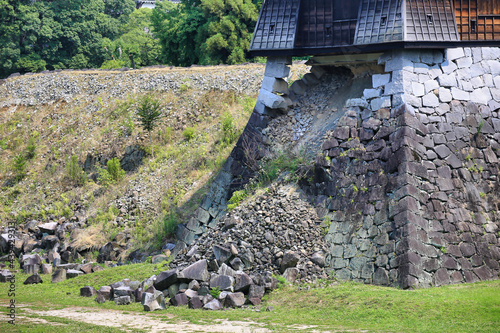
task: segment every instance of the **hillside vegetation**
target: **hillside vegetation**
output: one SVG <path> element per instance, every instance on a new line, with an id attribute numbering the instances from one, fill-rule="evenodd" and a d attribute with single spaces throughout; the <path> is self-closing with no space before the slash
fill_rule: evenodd
<path id="1" fill-rule="evenodd" d="M 229 68 L 220 67 L 171 70 L 163 69 L 125 73 L 64 73 L 10 79 L 3 87 L 0 114 L 0 220 L 4 222 L 15 221 L 22 227 L 32 220 L 39 224 L 47 221 L 72 222 L 65 238 L 76 248 L 87 251 L 89 256 L 107 241 L 117 239 L 128 244 L 129 248 L 158 248 L 175 229 L 177 223 L 185 220 L 198 205 L 211 179 L 223 164 L 252 112 L 263 65 L 251 65 Z M 151 133 L 151 141 L 138 120 L 137 111 L 144 96 L 160 102 L 162 115 L 158 124 Z M 217 77 L 224 82 L 224 75 L 235 75 L 233 82 L 217 88 Z M 50 94 L 45 96 L 50 81 L 60 90 L 49 90 Z M 147 85 L 155 82 L 156 90 L 149 90 Z M 31 98 L 38 96 L 44 100 L 43 104 Z M 245 93 L 235 89 L 247 86 Z M 100 91 L 94 90 L 96 86 L 102 87 Z"/>

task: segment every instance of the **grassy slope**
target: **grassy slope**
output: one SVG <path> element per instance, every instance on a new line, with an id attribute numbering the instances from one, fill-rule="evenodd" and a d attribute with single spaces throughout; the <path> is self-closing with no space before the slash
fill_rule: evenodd
<path id="1" fill-rule="evenodd" d="M 150 152 L 149 138 L 137 120 L 135 113 L 142 94 L 130 94 L 126 99 L 110 99 L 98 97 L 83 97 L 70 103 L 60 101 L 50 104 L 35 106 L 14 106 L 0 109 L 0 221 L 6 222 L 16 218 L 19 224 L 35 219 L 46 221 L 52 214 L 56 220 L 62 217 L 72 218 L 74 207 L 81 205 L 94 226 L 93 235 L 89 231 L 80 233 L 80 246 L 97 248 L 119 232 L 128 229 L 133 236 L 135 247 L 156 247 L 166 237 L 161 220 L 166 213 L 177 212 L 176 220 L 182 222 L 196 208 L 208 186 L 210 177 L 215 175 L 231 151 L 234 142 L 223 142 L 222 119 L 230 113 L 234 134 L 240 133 L 250 116 L 256 96 L 240 95 L 226 91 L 203 91 L 188 88 L 178 91 L 153 95 L 165 105 L 165 116 L 152 134 L 154 157 L 150 154 L 138 171 L 126 174 L 125 178 L 116 184 L 106 187 L 90 181 L 83 186 L 76 186 L 68 177 L 67 166 L 70 157 L 75 153 L 82 166 L 88 153 L 107 157 L 122 156 L 127 146 L 138 144 Z M 149 204 L 147 209 L 135 212 L 132 220 L 127 216 L 121 216 L 126 224 L 120 227 L 114 223 L 119 213 L 113 206 L 113 201 L 138 184 L 146 190 L 140 194 Z M 25 176 L 20 182 L 13 181 L 17 173 L 14 167 L 14 156 L 26 154 L 31 137 L 35 147 L 35 157 L 26 161 Z M 184 134 L 185 128 L 192 128 L 193 135 L 187 139 Z M 151 237 L 152 232 L 159 237 Z"/>
<path id="2" fill-rule="evenodd" d="M 500 281 L 485 282 L 416 290 L 403 290 L 350 283 L 333 284 L 326 287 L 300 290 L 295 286 L 282 287 L 266 297 L 263 307 L 272 306 L 277 310 L 270 312 L 257 312 L 246 309 L 218 312 L 212 312 L 171 307 L 164 311 L 145 314 L 138 302 L 128 306 L 116 307 L 112 301 L 99 305 L 90 298 L 79 297 L 79 288 L 90 284 L 96 288 L 126 278 L 141 280 L 164 269 L 160 265 L 146 264 L 138 264 L 118 267 L 64 281 L 57 284 L 50 284 L 50 276 L 41 276 L 45 281 L 42 285 L 21 285 L 27 275 L 20 273 L 16 274 L 17 286 L 16 302 L 20 304 L 29 304 L 30 308 L 41 310 L 74 307 L 85 307 L 89 309 L 112 309 L 161 318 L 166 318 L 166 314 L 174 315 L 173 321 L 187 320 L 193 323 L 208 324 L 217 319 L 248 320 L 263 324 L 268 328 L 278 331 L 286 331 L 298 325 L 315 325 L 318 330 L 345 330 L 350 329 L 391 332 L 498 332 L 500 327 Z M 5 284 L 1 284 L 0 299 L 5 305 L 8 301 Z M 4 322 L 0 322 L 0 331 L 9 327 Z M 69 324 L 67 332 L 72 331 L 71 321 L 65 320 Z M 0 311 L 5 312 L 6 308 L 2 306 Z"/>

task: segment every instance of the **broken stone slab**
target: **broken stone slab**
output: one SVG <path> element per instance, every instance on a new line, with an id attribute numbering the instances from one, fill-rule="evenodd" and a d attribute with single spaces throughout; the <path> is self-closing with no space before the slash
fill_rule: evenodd
<path id="1" fill-rule="evenodd" d="M 56 266 L 57 269 L 62 268 L 60 269 L 71 270 L 76 270 L 78 266 L 78 264 L 73 263 L 69 263 L 67 264 L 61 264 Z"/>
<path id="2" fill-rule="evenodd" d="M 94 287 L 90 286 L 87 286 L 80 288 L 80 296 L 85 297 L 91 297 L 96 295 L 97 293 L 97 292 Z"/>
<path id="3" fill-rule="evenodd" d="M 196 262 L 179 272 L 177 276 L 179 280 L 189 282 L 192 280 L 203 281 L 209 281 L 210 277 L 207 267 L 207 259 L 203 259 Z"/>
<path id="4" fill-rule="evenodd" d="M 304 82 L 300 80 L 295 80 L 297 81 L 293 82 L 290 88 L 291 91 L 297 95 L 304 96 L 302 95 L 306 95 L 308 87 L 307 86 Z"/>
<path id="5" fill-rule="evenodd" d="M 81 267 L 79 268 L 84 274 L 88 274 L 92 273 L 92 267 L 93 269 L 92 265 L 94 264 L 90 263 L 85 264 L 81 265 Z"/>
<path id="6" fill-rule="evenodd" d="M 115 305 L 129 305 L 131 302 L 131 297 L 129 296 L 122 296 L 114 299 Z"/>
<path id="7" fill-rule="evenodd" d="M 42 275 L 43 274 L 52 274 L 53 270 L 53 269 L 52 265 L 48 264 L 42 264 L 40 270 Z"/>
<path id="8" fill-rule="evenodd" d="M 181 286 L 177 283 L 175 283 L 168 288 L 168 292 L 169 298 L 174 298 L 175 296 L 179 291 L 179 286 Z"/>
<path id="9" fill-rule="evenodd" d="M 171 304 L 174 306 L 182 306 L 187 305 L 189 301 L 187 295 L 184 293 L 178 293 L 175 297 L 170 299 Z"/>
<path id="10" fill-rule="evenodd" d="M 235 271 L 230 267 L 224 263 L 220 266 L 220 267 L 217 272 L 220 275 L 225 275 L 233 277 L 235 277 Z"/>
<path id="11" fill-rule="evenodd" d="M 235 276 L 234 290 L 237 292 L 242 292 L 247 293 L 251 285 L 253 285 L 253 282 L 249 275 L 246 275 L 248 274 L 242 272 L 238 272 Z"/>
<path id="12" fill-rule="evenodd" d="M 325 265 L 325 257 L 323 253 L 324 252 L 316 252 L 312 255 L 311 260 L 311 261 L 320 267 L 324 267 Z"/>
<path id="13" fill-rule="evenodd" d="M 30 276 L 25 280 L 23 284 L 25 285 L 30 284 L 34 284 L 43 283 L 43 281 L 39 275 L 37 274 L 39 273 L 36 273 Z"/>
<path id="14" fill-rule="evenodd" d="M 295 267 L 292 267 L 288 268 L 284 271 L 283 276 L 286 280 L 289 283 L 293 283 L 296 281 L 297 277 L 299 274 L 299 270 Z"/>
<path id="15" fill-rule="evenodd" d="M 5 269 L 0 272 L 0 282 L 4 283 L 9 281 L 13 276 L 13 275 L 9 270 Z"/>
<path id="16" fill-rule="evenodd" d="M 203 308 L 204 304 L 202 300 L 198 295 L 197 297 L 191 298 L 188 303 L 188 307 L 191 309 L 199 309 Z"/>
<path id="17" fill-rule="evenodd" d="M 128 286 L 121 286 L 117 288 L 113 288 L 113 297 L 115 298 L 125 296 L 132 296 L 133 292 L 133 290 Z"/>
<path id="18" fill-rule="evenodd" d="M 142 294 L 142 298 L 141 303 L 143 306 L 145 311 L 152 311 L 164 309 L 166 308 L 165 299 L 163 293 L 159 291 L 155 291 L 154 293 L 150 293 L 146 292 Z"/>
<path id="19" fill-rule="evenodd" d="M 267 61 L 264 75 L 268 77 L 277 78 L 284 78 L 288 77 L 290 73 L 290 69 L 288 65 L 292 65 L 291 57 L 268 57 Z"/>
<path id="20" fill-rule="evenodd" d="M 38 264 L 25 264 L 23 267 L 23 273 L 28 274 L 33 274 L 38 273 L 39 269 L 40 269 Z"/>
<path id="21" fill-rule="evenodd" d="M 198 293 L 195 291 L 190 289 L 186 289 L 184 292 L 188 298 L 198 297 Z"/>
<path id="22" fill-rule="evenodd" d="M 112 292 L 112 288 L 109 286 L 101 286 L 97 293 L 98 294 L 102 295 L 102 297 L 106 300 L 111 300 L 113 295 Z"/>
<path id="23" fill-rule="evenodd" d="M 261 89 L 259 95 L 258 100 L 267 107 L 268 107 L 272 109 L 282 109 L 287 108 L 288 104 L 285 99 L 281 96 L 268 91 L 267 90 Z"/>
<path id="24" fill-rule="evenodd" d="M 239 258 L 234 258 L 230 263 L 232 268 L 237 271 L 241 271 L 243 270 L 245 266 L 241 259 Z"/>
<path id="25" fill-rule="evenodd" d="M 96 265 L 92 267 L 92 273 L 98 272 L 99 271 L 103 271 L 104 269 L 103 267 L 99 265 Z"/>
<path id="26" fill-rule="evenodd" d="M 172 269 L 170 270 L 161 272 L 156 279 L 156 280 L 154 284 L 155 289 L 162 291 L 169 288 L 171 285 L 175 284 L 178 280 L 178 275 L 179 271 L 176 269 Z"/>
<path id="27" fill-rule="evenodd" d="M 198 291 L 200 288 L 200 283 L 199 285 L 198 281 L 194 280 L 190 282 L 188 286 L 188 289 L 190 289 L 194 291 Z"/>
<path id="28" fill-rule="evenodd" d="M 67 278 L 72 278 L 85 274 L 81 271 L 72 269 L 70 269 L 66 271 L 66 274 Z"/>
<path id="29" fill-rule="evenodd" d="M 243 292 L 237 292 L 235 293 L 230 293 L 226 296 L 225 300 L 225 304 L 227 307 L 234 308 L 242 307 L 245 303 L 245 296 Z"/>
<path id="30" fill-rule="evenodd" d="M 53 274 L 52 273 L 51 283 L 56 283 L 66 280 L 67 272 L 64 268 L 57 268 Z"/>
<path id="31" fill-rule="evenodd" d="M 204 305 L 203 308 L 209 310 L 222 310 L 223 308 L 222 304 L 216 299 L 213 299 Z"/>
<path id="32" fill-rule="evenodd" d="M 38 227 L 42 233 L 46 233 L 53 236 L 57 228 L 58 224 L 57 222 L 49 222 L 38 226 Z"/>
<path id="33" fill-rule="evenodd" d="M 223 291 L 233 291 L 233 287 L 235 279 L 233 277 L 225 275 L 215 275 L 210 281 L 210 288 L 218 288 Z"/>
<path id="34" fill-rule="evenodd" d="M 98 293 L 97 293 L 95 301 L 99 304 L 105 303 L 107 301 L 102 294 Z"/>
<path id="35" fill-rule="evenodd" d="M 232 255 L 230 249 L 219 245 L 214 245 L 213 248 L 213 252 L 216 259 L 220 266 L 223 262 L 224 263 L 228 262 Z"/>
<path id="36" fill-rule="evenodd" d="M 284 79 L 271 77 L 264 77 L 261 88 L 273 93 L 288 94 L 289 92 L 288 84 Z"/>
<path id="37" fill-rule="evenodd" d="M 284 254 L 280 267 L 280 272 L 283 273 L 287 268 L 296 266 L 300 258 L 300 257 L 296 252 L 288 250 Z"/>

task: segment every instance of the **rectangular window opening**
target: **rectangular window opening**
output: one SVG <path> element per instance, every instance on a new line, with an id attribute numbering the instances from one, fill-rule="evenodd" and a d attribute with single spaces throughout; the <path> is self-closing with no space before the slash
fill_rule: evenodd
<path id="1" fill-rule="evenodd" d="M 476 33 L 477 27 L 477 21 L 475 20 L 471 20 L 470 25 L 471 23 L 471 31 L 472 33 Z"/>

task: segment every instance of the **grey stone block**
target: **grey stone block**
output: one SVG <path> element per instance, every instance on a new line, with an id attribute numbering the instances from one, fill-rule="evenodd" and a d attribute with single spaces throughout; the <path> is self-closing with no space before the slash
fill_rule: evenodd
<path id="1" fill-rule="evenodd" d="M 451 88 L 451 93 L 454 99 L 464 101 L 469 101 L 470 99 L 470 93 L 454 87 Z"/>
<path id="2" fill-rule="evenodd" d="M 289 76 L 290 69 L 287 65 L 291 65 L 291 57 L 268 57 L 265 70 L 265 76 L 269 77 L 278 78 L 284 78 Z"/>
<path id="3" fill-rule="evenodd" d="M 273 93 L 275 93 L 288 94 L 289 92 L 288 84 L 284 79 L 278 78 L 268 77 L 264 77 L 261 88 Z"/>
<path id="4" fill-rule="evenodd" d="M 440 102 L 437 96 L 432 92 L 431 92 L 424 96 L 423 95 L 422 102 L 423 106 L 430 107 L 435 107 L 439 106 Z"/>
<path id="5" fill-rule="evenodd" d="M 459 47 L 460 48 L 450 48 L 446 50 L 446 58 L 449 62 L 450 61 L 464 57 L 465 57 L 464 49 Z"/>
<path id="6" fill-rule="evenodd" d="M 476 89 L 471 92 L 473 93 L 470 93 L 470 100 L 475 103 L 486 105 L 487 105 L 489 101 L 493 98 L 490 92 L 490 88 L 484 87 L 482 88 Z"/>
<path id="7" fill-rule="evenodd" d="M 266 106 L 272 109 L 275 109 L 286 108 L 288 104 L 287 103 L 285 99 L 283 97 L 270 92 L 264 89 L 261 89 L 259 94 L 258 101 L 265 105 Z"/>
<path id="8" fill-rule="evenodd" d="M 374 74 L 372 77 L 372 83 L 374 88 L 378 88 L 383 86 L 390 82 L 391 76 L 391 74 Z"/>

